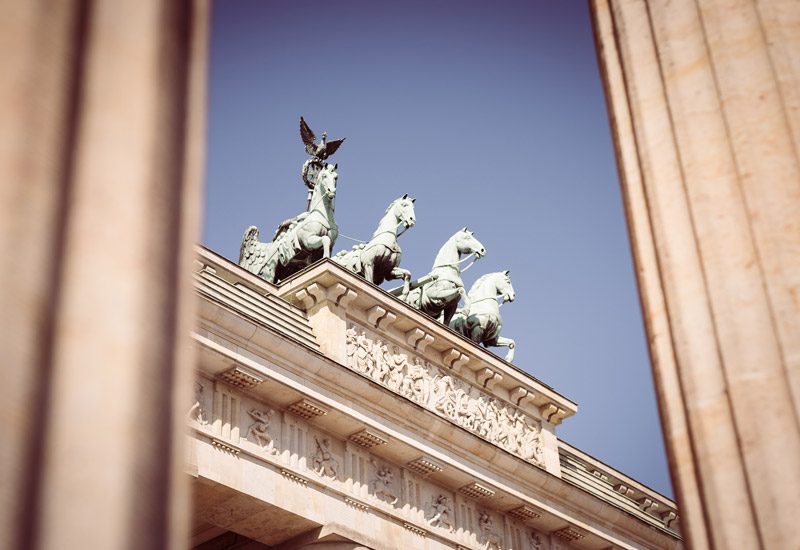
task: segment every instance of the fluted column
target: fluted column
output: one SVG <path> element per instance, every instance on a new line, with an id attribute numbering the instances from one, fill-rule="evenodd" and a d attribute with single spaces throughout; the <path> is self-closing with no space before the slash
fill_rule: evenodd
<path id="1" fill-rule="evenodd" d="M 715 0 L 594 0 L 592 4 L 598 49 L 605 82 L 654 373 L 671 468 L 681 510 L 681 522 L 693 548 L 787 548 L 797 545 L 795 517 L 800 505 L 800 167 L 798 161 L 800 58 L 800 6 L 789 1 Z"/>
<path id="2" fill-rule="evenodd" d="M 197 229 L 202 148 L 206 5 L 204 1 L 109 0 L 4 2 L 0 8 L 0 55 L 5 72 L 0 83 L 0 259 L 0 308 L 6 318 L 0 336 L 0 419 L 4 436 L 0 451 L 0 548 L 184 548 L 188 499 L 182 473 L 181 432 L 191 362 L 187 335 L 191 321 L 190 260 Z"/>

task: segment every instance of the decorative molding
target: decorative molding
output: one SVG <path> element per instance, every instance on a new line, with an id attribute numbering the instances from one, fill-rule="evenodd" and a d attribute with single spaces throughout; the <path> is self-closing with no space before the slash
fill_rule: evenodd
<path id="1" fill-rule="evenodd" d="M 422 537 L 426 537 L 427 533 L 427 531 L 407 522 L 404 522 L 403 525 L 406 529 Z"/>
<path id="2" fill-rule="evenodd" d="M 397 318 L 396 314 L 387 310 L 379 305 L 375 305 L 367 311 L 367 320 L 371 327 L 380 330 L 386 330 Z"/>
<path id="3" fill-rule="evenodd" d="M 365 512 L 369 511 L 371 507 L 364 503 L 349 497 L 345 497 L 345 503 L 361 511 Z"/>
<path id="4" fill-rule="evenodd" d="M 388 441 L 388 436 L 370 428 L 365 428 L 350 435 L 348 439 L 362 447 L 369 449 L 370 448 L 379 445 L 385 445 Z"/>
<path id="5" fill-rule="evenodd" d="M 326 295 L 324 287 L 315 282 L 300 290 L 295 293 L 295 298 L 299 300 L 303 305 L 304 309 L 307 311 L 324 300 Z"/>
<path id="6" fill-rule="evenodd" d="M 625 496 L 631 497 L 634 493 L 634 491 L 623 483 L 618 483 L 620 484 L 614 485 L 614 490 L 619 493 Z"/>
<path id="7" fill-rule="evenodd" d="M 222 451 L 237 457 L 239 456 L 240 450 L 237 448 L 223 441 L 216 438 L 212 438 L 211 442 L 214 447 Z"/>
<path id="8" fill-rule="evenodd" d="M 286 478 L 290 480 L 303 485 L 307 485 L 308 481 L 307 479 L 287 469 L 281 468 L 280 473 Z"/>
<path id="9" fill-rule="evenodd" d="M 530 506 L 526 505 L 522 505 L 518 507 L 505 512 L 510 516 L 523 521 L 529 520 L 533 520 L 541 517 L 541 514 L 536 510 Z"/>
<path id="10" fill-rule="evenodd" d="M 405 333 L 406 342 L 416 351 L 422 353 L 427 346 L 434 341 L 434 337 L 419 328 L 415 328 Z"/>
<path id="11" fill-rule="evenodd" d="M 357 297 L 357 293 L 341 283 L 336 283 L 330 287 L 325 287 L 315 282 L 295 292 L 294 297 L 303 304 L 303 308 L 307 311 L 324 301 L 330 301 L 337 307 L 347 308 L 350 302 Z"/>
<path id="12" fill-rule="evenodd" d="M 502 375 L 498 373 L 487 367 L 480 370 L 476 373 L 476 380 L 480 386 L 490 390 L 492 389 L 496 382 L 502 380 Z"/>
<path id="13" fill-rule="evenodd" d="M 649 498 L 645 497 L 637 501 L 640 509 L 641 510 L 646 513 L 654 513 L 659 507 L 658 503 Z"/>
<path id="14" fill-rule="evenodd" d="M 218 375 L 218 378 L 230 385 L 242 389 L 250 389 L 264 382 L 266 378 L 252 370 L 242 366 L 237 365 L 232 368 Z"/>
<path id="15" fill-rule="evenodd" d="M 303 398 L 287 407 L 287 411 L 301 418 L 308 420 L 318 416 L 321 416 L 326 414 L 330 411 L 325 407 L 317 402 L 311 400 L 307 398 Z"/>
<path id="16" fill-rule="evenodd" d="M 566 417 L 568 412 L 551 402 L 548 403 L 540 407 L 540 412 L 544 420 L 555 425 L 560 424 L 562 420 Z"/>
<path id="17" fill-rule="evenodd" d="M 552 535 L 567 541 L 574 541 L 583 539 L 585 536 L 582 532 L 571 526 L 567 526 L 562 528 L 551 533 Z"/>
<path id="18" fill-rule="evenodd" d="M 349 305 L 358 295 L 355 291 L 340 283 L 336 283 L 327 289 L 327 298 L 337 306 L 346 309 Z"/>
<path id="19" fill-rule="evenodd" d="M 420 456 L 420 457 L 407 463 L 406 467 L 410 470 L 422 476 L 427 476 L 433 473 L 437 473 L 443 471 L 443 466 L 435 460 L 425 456 Z"/>
<path id="20" fill-rule="evenodd" d="M 452 348 L 442 353 L 442 361 L 449 369 L 458 369 L 469 362 L 470 357 L 455 348 Z"/>
<path id="21" fill-rule="evenodd" d="M 522 386 L 519 386 L 511 390 L 509 394 L 512 402 L 516 405 L 522 407 L 528 404 L 533 404 L 535 398 L 535 394 Z"/>
<path id="22" fill-rule="evenodd" d="M 495 491 L 492 489 L 478 482 L 474 482 L 459 488 L 459 492 L 473 499 L 479 499 L 491 497 L 495 495 Z"/>
<path id="23" fill-rule="evenodd" d="M 591 471 L 592 475 L 593 475 L 599 479 L 606 482 L 609 482 L 609 478 L 608 475 L 603 472 L 599 470 L 596 469 Z"/>
<path id="24" fill-rule="evenodd" d="M 674 511 L 671 510 L 664 513 L 660 516 L 666 528 L 671 528 L 673 523 L 677 520 L 678 516 Z"/>

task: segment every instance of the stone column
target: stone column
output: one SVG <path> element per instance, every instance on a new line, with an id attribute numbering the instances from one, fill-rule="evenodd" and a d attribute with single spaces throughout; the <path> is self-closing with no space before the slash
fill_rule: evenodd
<path id="1" fill-rule="evenodd" d="M 796 545 L 796 511 L 800 509 L 800 145 L 800 9 L 796 2 L 739 0 L 592 0 L 594 27 L 604 79 L 663 425 L 685 534 L 694 548 L 787 548 Z"/>
<path id="2" fill-rule="evenodd" d="M 5 71 L 0 83 L 0 307 L 5 319 L 0 336 L 0 422 L 4 435 L 0 451 L 0 548 L 183 548 L 186 543 L 188 489 L 183 481 L 182 427 L 190 390 L 189 330 L 193 303 L 189 279 L 192 242 L 196 239 L 202 162 L 207 12 L 206 1 L 106 0 L 4 2 L 0 8 L 0 58 Z"/>

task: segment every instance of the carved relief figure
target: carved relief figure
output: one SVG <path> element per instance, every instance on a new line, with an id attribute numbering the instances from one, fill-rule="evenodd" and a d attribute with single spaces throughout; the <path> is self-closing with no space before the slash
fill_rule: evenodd
<path id="1" fill-rule="evenodd" d="M 333 456 L 331 449 L 331 443 L 329 438 L 325 437 L 321 439 L 315 435 L 316 451 L 312 458 L 313 468 L 316 473 L 321 476 L 329 476 L 335 478 L 338 476 L 338 462 Z"/>
<path id="2" fill-rule="evenodd" d="M 254 421 L 248 431 L 248 437 L 252 437 L 260 447 L 264 448 L 268 453 L 275 453 L 273 438 L 269 433 L 269 427 L 272 414 L 272 410 L 263 411 L 256 409 L 252 409 L 248 413 Z"/>
<path id="3" fill-rule="evenodd" d="M 371 341 L 367 337 L 363 331 L 356 337 L 356 365 L 359 365 L 362 372 L 369 374 L 374 370 L 375 360 L 371 349 L 372 345 Z"/>
<path id="4" fill-rule="evenodd" d="M 528 531 L 528 540 L 531 550 L 544 550 L 544 541 L 542 535 L 534 530 Z"/>
<path id="5" fill-rule="evenodd" d="M 205 415 L 205 411 L 202 404 L 203 400 L 203 393 L 204 389 L 202 384 L 198 382 L 195 382 L 194 389 L 194 393 L 195 401 L 187 413 L 187 419 L 194 421 L 201 425 L 205 425 L 209 423 Z"/>
<path id="6" fill-rule="evenodd" d="M 484 549 L 494 548 L 497 550 L 502 550 L 502 536 L 494 529 L 492 517 L 486 511 L 480 511 L 478 520 L 479 532 L 479 542 L 484 545 Z"/>
<path id="7" fill-rule="evenodd" d="M 407 359 L 405 355 L 400 353 L 398 346 L 392 346 L 392 353 L 389 357 L 389 377 L 387 383 L 389 388 L 396 391 L 400 389 L 403 378 L 404 378 Z"/>
<path id="8" fill-rule="evenodd" d="M 454 528 L 451 518 L 452 512 L 452 507 L 450 503 L 450 499 L 445 495 L 439 495 L 433 499 L 430 507 L 432 514 L 431 518 L 429 518 L 429 524 L 434 527 L 440 526 L 445 528 L 452 532 Z"/>
<path id="9" fill-rule="evenodd" d="M 384 465 L 379 465 L 372 457 L 370 460 L 375 470 L 375 478 L 370 483 L 370 490 L 376 497 L 385 501 L 392 505 L 396 504 L 399 499 L 392 489 L 394 474 L 388 466 Z"/>
<path id="10" fill-rule="evenodd" d="M 426 376 L 429 369 L 424 366 L 419 358 L 414 358 L 413 364 L 408 367 L 408 376 L 406 377 L 407 385 L 407 391 L 406 396 L 411 398 L 420 403 L 426 403 L 428 399 L 427 377 Z"/>

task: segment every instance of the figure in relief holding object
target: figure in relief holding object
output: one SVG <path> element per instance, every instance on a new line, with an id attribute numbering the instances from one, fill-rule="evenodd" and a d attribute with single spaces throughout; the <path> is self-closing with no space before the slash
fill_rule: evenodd
<path id="1" fill-rule="evenodd" d="M 201 425 L 206 425 L 208 422 L 205 416 L 205 411 L 202 404 L 203 400 L 203 386 L 199 382 L 195 382 L 195 401 L 192 405 L 187 413 L 187 418 L 196 422 Z"/>
<path id="2" fill-rule="evenodd" d="M 259 229 L 255 226 L 248 227 L 244 234 L 240 251 L 239 265 L 270 282 L 276 283 L 322 258 L 328 258 L 339 232 L 334 217 L 334 202 L 338 175 L 337 166 L 328 164 L 319 171 L 312 194 L 309 210 L 282 223 L 271 243 L 258 242 Z"/>
<path id="3" fill-rule="evenodd" d="M 392 489 L 394 474 L 388 466 L 384 465 L 380 465 L 371 457 L 370 461 L 374 468 L 376 478 L 370 482 L 370 488 L 373 494 L 378 498 L 387 502 L 392 505 L 396 504 L 399 499 Z"/>
<path id="4" fill-rule="evenodd" d="M 414 199 L 409 198 L 407 194 L 391 202 L 369 242 L 354 246 L 350 251 L 342 251 L 336 254 L 333 259 L 348 269 L 360 275 L 377 286 L 387 280 L 404 279 L 404 288 L 401 298 L 408 294 L 411 277 L 410 271 L 399 267 L 401 256 L 401 249 L 397 241 L 398 236 L 397 229 L 399 225 L 404 225 L 404 231 L 411 227 L 415 224 Z"/>
<path id="5" fill-rule="evenodd" d="M 468 308 L 468 300 L 461 277 L 461 267 L 460 258 L 462 254 L 475 255 L 476 259 L 485 255 L 486 251 L 483 245 L 475 238 L 473 233 L 465 227 L 453 235 L 441 248 L 435 259 L 432 270 L 429 276 L 436 279 L 410 291 L 404 301 L 428 315 L 448 326 L 457 308 L 459 299 L 463 297 Z"/>
<path id="6" fill-rule="evenodd" d="M 444 527 L 449 531 L 453 531 L 454 527 L 451 519 L 452 509 L 449 498 L 445 495 L 440 494 L 432 499 L 431 507 L 432 516 L 429 520 L 429 524 L 433 527 Z"/>
<path id="7" fill-rule="evenodd" d="M 449 324 L 452 329 L 473 341 L 486 347 L 493 346 L 509 347 L 505 360 L 511 362 L 514 357 L 515 344 L 514 340 L 499 336 L 502 328 L 502 320 L 498 298 L 504 302 L 512 302 L 515 298 L 515 294 L 508 271 L 485 274 L 472 285 L 468 295 L 467 305 L 456 312 Z"/>
<path id="8" fill-rule="evenodd" d="M 494 548 L 498 550 L 502 550 L 502 537 L 494 528 L 493 521 L 490 515 L 484 511 L 480 511 L 478 522 L 480 533 L 480 541 L 484 546 L 485 549 Z"/>
<path id="9" fill-rule="evenodd" d="M 318 438 L 315 434 L 316 451 L 312 458 L 314 471 L 321 476 L 329 476 L 336 479 L 338 473 L 338 462 L 333 456 L 329 437 Z"/>
<path id="10" fill-rule="evenodd" d="M 272 412 L 271 410 L 265 411 L 254 409 L 248 413 L 255 422 L 250 427 L 248 431 L 248 437 L 252 437 L 260 447 L 264 448 L 267 452 L 274 453 L 273 439 L 269 433 L 269 428 Z"/>

